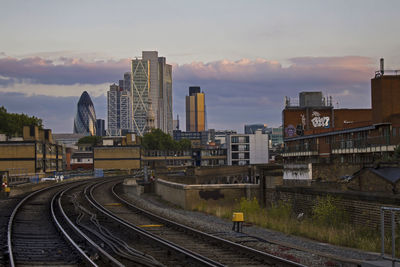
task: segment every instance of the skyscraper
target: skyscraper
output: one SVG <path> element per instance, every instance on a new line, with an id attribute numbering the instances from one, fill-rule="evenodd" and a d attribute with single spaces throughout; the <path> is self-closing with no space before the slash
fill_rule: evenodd
<path id="1" fill-rule="evenodd" d="M 186 131 L 191 132 L 195 132 L 206 131 L 205 105 L 205 95 L 201 91 L 200 87 L 189 87 L 189 96 L 186 96 Z"/>
<path id="2" fill-rule="evenodd" d="M 78 102 L 77 107 L 77 112 L 74 121 L 74 133 L 89 135 L 96 135 L 96 116 L 94 106 L 88 93 L 84 91 L 81 96 Z"/>
<path id="3" fill-rule="evenodd" d="M 110 85 L 110 89 L 107 93 L 107 112 L 108 124 L 107 135 L 118 136 L 128 132 L 132 132 L 132 103 L 131 92 L 115 84 Z"/>
<path id="4" fill-rule="evenodd" d="M 172 134 L 173 123 L 172 112 L 172 66 L 167 64 L 165 57 L 158 57 L 158 51 L 143 51 L 141 60 L 137 58 L 132 60 L 131 77 L 131 87 L 133 103 L 133 129 L 137 134 L 142 135 L 146 133 L 150 127 L 146 125 L 149 118 L 153 116 L 147 113 L 152 109 L 154 116 L 154 123 L 154 127 L 163 130 L 164 132 Z"/>

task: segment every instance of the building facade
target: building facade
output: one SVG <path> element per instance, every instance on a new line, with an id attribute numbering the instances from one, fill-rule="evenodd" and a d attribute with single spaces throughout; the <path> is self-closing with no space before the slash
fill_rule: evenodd
<path id="1" fill-rule="evenodd" d="M 106 134 L 105 124 L 105 120 L 103 119 L 97 119 L 96 122 L 96 132 L 97 136 L 105 136 Z"/>
<path id="2" fill-rule="evenodd" d="M 78 102 L 76 115 L 74 121 L 74 127 L 73 132 L 79 134 L 92 135 L 96 135 L 96 116 L 94 106 L 88 93 L 84 91 L 81 96 Z"/>
<path id="3" fill-rule="evenodd" d="M 227 153 L 228 165 L 241 165 L 260 164 L 264 164 L 268 163 L 269 159 L 268 142 L 268 134 L 263 134 L 261 130 L 257 130 L 254 134 L 232 134 L 227 136 Z"/>
<path id="4" fill-rule="evenodd" d="M 186 132 L 200 132 L 206 130 L 206 125 L 205 102 L 205 95 L 201 91 L 200 87 L 189 87 L 189 94 L 186 98 Z"/>
<path id="5" fill-rule="evenodd" d="M 154 118 L 154 127 L 162 130 L 167 133 L 172 134 L 173 127 L 172 94 L 172 66 L 166 63 L 166 57 L 158 57 L 158 51 L 143 51 L 141 60 L 137 58 L 132 60 L 131 71 L 131 89 L 133 104 L 133 129 L 137 134 L 141 136 L 147 132 L 150 127 L 147 126 L 147 122 L 150 115 Z M 147 113 L 152 109 L 153 115 Z"/>
<path id="6" fill-rule="evenodd" d="M 371 95 L 372 109 L 334 109 L 331 105 L 323 106 L 308 105 L 297 107 L 286 106 L 283 112 L 284 136 L 284 151 L 283 156 L 285 163 L 291 164 L 326 163 L 338 163 L 341 167 L 345 164 L 363 166 L 372 164 L 378 160 L 389 159 L 395 148 L 400 142 L 400 108 L 398 104 L 400 100 L 400 75 L 395 72 L 391 72 L 381 70 L 376 73 L 375 77 L 371 79 Z M 349 170 L 346 174 L 353 174 Z"/>
<path id="7" fill-rule="evenodd" d="M 0 141 L 0 171 L 8 171 L 11 177 L 14 175 L 19 176 L 50 173 L 56 171 L 62 171 L 64 166 L 63 159 L 64 150 L 62 145 L 59 145 L 54 142 L 52 137 L 51 130 L 47 129 L 42 130 L 35 126 L 24 126 L 23 131 L 23 136 L 19 141 L 10 140 Z"/>
<path id="8" fill-rule="evenodd" d="M 115 84 L 110 86 L 110 89 L 107 93 L 107 110 L 108 124 L 107 135 L 116 136 L 124 135 L 125 133 L 133 130 L 132 123 L 133 122 L 132 117 L 133 111 L 132 106 L 132 102 L 131 91 L 123 88 Z"/>

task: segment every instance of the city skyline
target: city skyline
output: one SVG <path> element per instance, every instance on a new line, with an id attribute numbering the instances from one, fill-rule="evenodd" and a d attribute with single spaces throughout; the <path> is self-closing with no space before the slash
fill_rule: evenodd
<path id="1" fill-rule="evenodd" d="M 370 107 L 370 80 L 379 66 L 379 58 L 384 57 L 387 70 L 400 67 L 399 40 L 394 33 L 399 20 L 396 12 L 400 7 L 400 2 L 388 1 L 383 5 L 376 1 L 336 1 L 326 2 L 310 1 L 306 4 L 288 0 L 282 3 L 256 1 L 249 3 L 244 1 L 226 2 L 214 3 L 211 10 L 206 9 L 207 4 L 186 3 L 181 1 L 140 3 L 120 2 L 117 6 L 101 1 L 94 8 L 96 12 L 85 12 L 93 9 L 92 2 L 55 4 L 51 2 L 25 3 L 26 9 L 20 10 L 18 1 L 6 1 L 0 13 L 0 21 L 4 26 L 0 30 L 3 37 L 0 52 L 0 105 L 4 105 L 10 112 L 22 112 L 43 118 L 45 126 L 57 132 L 69 132 L 74 116 L 74 107 L 83 91 L 88 91 L 92 98 L 98 118 L 107 118 L 106 92 L 110 84 L 118 80 L 130 67 L 129 61 L 139 55 L 141 51 L 156 50 L 168 59 L 173 68 L 173 117 L 179 114 L 181 118 L 181 129 L 185 128 L 185 98 L 187 87 L 195 84 L 207 89 L 208 128 L 242 130 L 244 124 L 263 123 L 276 127 L 281 124 L 281 112 L 284 106 L 283 96 L 295 96 L 301 91 L 320 91 L 333 97 L 335 107 L 339 102 L 339 107 Z M 102 21 L 110 9 L 119 12 L 120 16 Z M 161 9 L 163 14 L 151 15 L 154 5 Z M 127 16 L 129 10 L 139 10 L 134 16 Z M 119 42 L 111 41 L 113 35 L 120 36 Z M 26 24 L 22 18 L 28 18 L 30 23 Z"/>

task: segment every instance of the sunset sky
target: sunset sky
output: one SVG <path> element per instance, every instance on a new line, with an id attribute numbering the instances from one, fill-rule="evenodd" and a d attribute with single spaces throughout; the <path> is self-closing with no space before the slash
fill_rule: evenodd
<path id="1" fill-rule="evenodd" d="M 335 107 L 348 108 L 370 107 L 370 80 L 379 66 L 379 58 L 384 57 L 386 69 L 400 69 L 400 37 L 399 33 L 400 17 L 400 1 L 354 1 L 259 1 L 253 0 L 237 1 L 12 1 L 1 1 L 0 12 L 0 104 L 12 112 L 25 113 L 42 118 L 46 127 L 57 133 L 72 132 L 74 116 L 78 99 L 84 90 L 88 91 L 95 105 L 97 117 L 106 119 L 106 93 L 111 83 L 117 82 L 130 67 L 130 59 L 140 56 L 143 50 L 157 50 L 173 67 L 173 87 L 174 119 L 179 113 L 181 121 L 181 129 L 185 129 L 184 98 L 190 85 L 200 86 L 206 95 L 208 127 L 216 129 L 233 129 L 243 133 L 243 125 L 251 123 L 266 123 L 272 126 L 280 126 L 284 95 L 296 99 L 300 91 L 320 91 L 333 97 Z"/>

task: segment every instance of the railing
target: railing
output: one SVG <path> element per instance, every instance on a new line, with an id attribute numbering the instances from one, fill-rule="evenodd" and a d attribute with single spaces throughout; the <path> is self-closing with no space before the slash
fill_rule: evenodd
<path id="1" fill-rule="evenodd" d="M 400 258 L 397 258 L 395 254 L 396 250 L 396 226 L 395 217 L 396 213 L 399 214 L 400 210 L 400 208 L 388 207 L 381 207 L 381 257 L 388 260 L 392 261 L 392 266 L 395 266 L 395 262 L 400 262 Z M 387 257 L 385 254 L 385 211 L 387 211 L 391 213 L 391 224 L 390 222 L 391 228 L 391 246 L 392 250 L 391 253 L 391 257 Z"/>
<path id="2" fill-rule="evenodd" d="M 284 146 L 283 153 L 300 152 L 307 152 L 318 151 L 318 145 L 316 144 L 301 144 L 297 145 L 293 145 L 285 147 Z"/>
<path id="3" fill-rule="evenodd" d="M 398 136 L 386 136 L 376 137 L 364 139 L 357 139 L 345 140 L 333 142 L 331 146 L 333 150 L 334 149 L 338 149 L 359 148 L 366 148 L 383 146 L 392 145 L 396 145 L 400 144 L 400 137 Z"/>

